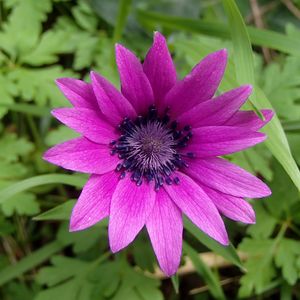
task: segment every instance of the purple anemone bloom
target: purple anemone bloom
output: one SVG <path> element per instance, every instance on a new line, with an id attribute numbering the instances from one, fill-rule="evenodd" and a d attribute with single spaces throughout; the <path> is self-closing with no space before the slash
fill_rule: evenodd
<path id="1" fill-rule="evenodd" d="M 57 119 L 83 136 L 57 145 L 46 152 L 43 159 L 67 169 L 91 174 L 72 212 L 69 231 L 83 230 L 109 216 L 108 230 L 110 247 L 114 253 L 130 244 L 145 225 L 161 268 L 168 277 L 175 273 L 180 263 L 183 227 L 182 214 L 184 214 L 207 235 L 224 245 L 228 245 L 229 241 L 221 214 L 233 220 L 245 223 L 255 223 L 255 212 L 243 198 L 260 198 L 270 195 L 271 191 L 262 181 L 239 167 L 220 157 L 248 148 L 263 141 L 267 136 L 257 131 L 271 119 L 273 113 L 269 110 L 261 110 L 266 120 L 262 120 L 252 111 L 239 111 L 251 93 L 252 87 L 248 85 L 241 86 L 215 97 L 215 93 L 223 76 L 228 54 L 225 49 L 212 53 L 206 57 L 182 80 L 177 79 L 176 71 L 164 37 L 156 31 L 154 41 L 142 65 L 132 52 L 120 45 L 116 45 L 116 59 L 121 81 L 121 93 L 103 77 L 95 72 L 91 73 L 91 84 L 76 79 L 66 78 L 58 79 L 57 83 L 62 92 L 74 107 L 54 109 L 52 113 Z"/>

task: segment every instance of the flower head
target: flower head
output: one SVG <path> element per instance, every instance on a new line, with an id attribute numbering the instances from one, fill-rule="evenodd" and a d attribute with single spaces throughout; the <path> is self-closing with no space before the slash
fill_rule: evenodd
<path id="1" fill-rule="evenodd" d="M 272 118 L 272 110 L 263 110 L 264 122 L 251 111 L 239 111 L 251 93 L 251 86 L 245 85 L 229 91 L 219 96 L 213 97 L 223 76 L 227 58 L 227 50 L 221 50 L 206 56 L 183 80 L 177 80 L 176 71 L 164 38 L 160 33 L 155 32 L 154 41 L 142 65 L 133 53 L 120 45 L 116 45 L 116 56 L 121 82 L 121 93 L 104 78 L 95 72 L 91 73 L 91 84 L 78 80 L 69 78 L 57 79 L 57 85 L 72 104 L 74 108 L 62 108 L 53 110 L 53 115 L 60 121 L 81 134 L 82 136 L 55 146 L 45 153 L 44 159 L 63 168 L 91 174 L 73 210 L 70 223 L 70 231 L 83 230 L 109 216 L 109 241 L 112 252 L 118 251 L 130 244 L 145 225 L 162 270 L 168 275 L 175 274 L 180 261 L 182 245 L 182 214 L 184 214 L 205 233 L 223 245 L 228 245 L 228 237 L 221 214 L 231 219 L 247 223 L 255 223 L 254 211 L 244 198 L 258 198 L 270 195 L 270 190 L 262 181 L 235 165 L 220 157 L 252 146 L 263 141 L 266 135 L 257 131 Z"/>

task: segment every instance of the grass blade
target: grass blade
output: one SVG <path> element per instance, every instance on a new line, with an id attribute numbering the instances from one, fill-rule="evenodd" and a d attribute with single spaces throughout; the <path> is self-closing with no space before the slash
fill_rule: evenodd
<path id="1" fill-rule="evenodd" d="M 222 289 L 218 278 L 211 270 L 202 260 L 200 256 L 198 254 L 188 243 L 184 242 L 183 245 L 183 249 L 184 251 L 188 256 L 191 260 L 196 270 L 201 276 L 206 283 L 215 299 L 221 299 L 221 300 L 225 299 L 225 296 Z"/>
<path id="2" fill-rule="evenodd" d="M 140 22 L 153 29 L 158 25 L 162 26 L 168 29 L 174 30 L 174 29 L 203 34 L 221 38 L 229 39 L 231 36 L 229 27 L 225 24 L 218 22 L 211 22 L 194 19 L 170 16 L 154 12 L 150 12 L 139 9 L 137 12 L 137 16 Z M 300 39 L 272 31 L 271 30 L 259 29 L 249 26 L 247 28 L 251 42 L 253 45 L 266 47 L 297 56 L 300 56 Z"/>
<path id="3" fill-rule="evenodd" d="M 196 238 L 203 244 L 214 252 L 222 256 L 229 261 L 243 270 L 243 266 L 241 261 L 235 249 L 231 244 L 228 246 L 223 246 L 209 237 L 197 228 L 192 222 L 187 219 L 185 219 L 184 224 L 185 229 L 187 230 Z"/>
<path id="4" fill-rule="evenodd" d="M 49 184 L 65 184 L 77 187 L 81 187 L 86 183 L 86 179 L 80 176 L 76 175 L 53 174 L 49 174 L 45 175 L 41 175 L 33 177 L 23 180 L 11 185 L 8 187 L 1 190 L 0 205 L 15 195 L 26 190 L 42 185 Z"/>
<path id="5" fill-rule="evenodd" d="M 9 266 L 1 270 L 0 275 L 0 286 L 3 285 L 13 279 L 18 277 L 47 260 L 54 254 L 60 251 L 68 245 L 64 244 L 58 241 L 54 241 L 27 256 L 14 265 Z"/>

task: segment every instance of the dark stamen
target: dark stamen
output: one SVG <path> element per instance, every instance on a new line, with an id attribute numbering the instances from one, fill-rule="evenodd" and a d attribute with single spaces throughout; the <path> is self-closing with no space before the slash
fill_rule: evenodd
<path id="1" fill-rule="evenodd" d="M 178 177 L 172 176 L 173 172 L 179 169 L 187 168 L 188 164 L 185 160 L 186 157 L 191 158 L 195 157 L 193 152 L 181 153 L 181 149 L 187 145 L 192 137 L 192 128 L 188 125 L 179 128 L 177 120 L 170 121 L 169 112 L 169 107 L 160 117 L 156 107 L 152 104 L 148 110 L 147 114 L 143 116 L 138 116 L 134 121 L 126 116 L 118 127 L 121 136 L 116 140 L 111 141 L 109 145 L 111 148 L 111 155 L 117 154 L 121 161 L 116 167 L 116 171 L 120 173 L 120 179 L 124 178 L 127 172 L 131 173 L 130 178 L 139 186 L 146 182 L 154 182 L 154 186 L 155 190 L 159 190 L 163 184 L 171 185 L 173 184 L 178 185 L 180 181 Z"/>

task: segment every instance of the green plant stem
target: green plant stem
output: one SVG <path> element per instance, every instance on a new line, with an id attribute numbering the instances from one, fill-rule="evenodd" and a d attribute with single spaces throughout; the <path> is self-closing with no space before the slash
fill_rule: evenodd
<path id="1" fill-rule="evenodd" d="M 35 123 L 32 117 L 33 116 L 27 115 L 26 114 L 26 118 L 31 132 L 36 144 L 40 150 L 41 149 L 42 149 L 44 144 L 40 136 L 39 132 Z"/>
<path id="2" fill-rule="evenodd" d="M 121 38 L 126 22 L 130 10 L 131 4 L 131 0 L 120 0 L 118 9 L 118 13 L 115 26 L 114 29 L 112 39 L 112 44 L 113 44 L 111 60 L 113 66 L 115 66 L 115 60 L 114 47 L 115 43 L 119 41 Z"/>

